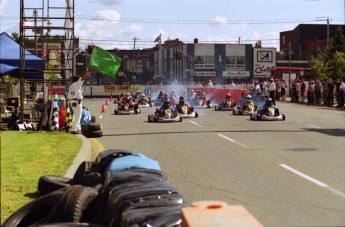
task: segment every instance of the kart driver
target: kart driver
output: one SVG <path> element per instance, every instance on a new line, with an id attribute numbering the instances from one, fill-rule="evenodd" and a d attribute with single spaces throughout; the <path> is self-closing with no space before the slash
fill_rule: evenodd
<path id="1" fill-rule="evenodd" d="M 227 93 L 226 98 L 225 96 L 224 103 L 223 102 L 224 106 L 229 106 L 227 105 L 232 106 L 234 104 L 234 100 L 231 98 L 231 94 L 229 93 Z"/>
<path id="2" fill-rule="evenodd" d="M 186 108 L 189 109 L 187 104 L 186 104 L 185 100 L 183 96 L 182 95 L 179 99 L 179 101 L 177 105 L 176 106 L 177 111 L 180 113 L 184 112 L 182 111 L 182 107 L 184 106 L 188 107 Z"/>
<path id="3" fill-rule="evenodd" d="M 249 105 L 253 105 L 254 107 L 254 103 L 253 103 L 251 95 L 248 94 L 246 97 L 245 103 L 244 103 L 242 108 L 245 110 L 249 109 Z"/>
<path id="4" fill-rule="evenodd" d="M 275 109 L 275 115 L 273 116 L 278 116 L 279 114 L 279 109 L 274 105 L 273 104 L 271 97 L 270 99 L 269 97 L 266 101 L 266 102 L 261 111 L 261 114 L 266 115 L 268 116 L 269 114 L 269 108 L 272 107 Z"/>
<path id="5" fill-rule="evenodd" d="M 159 110 L 159 114 L 160 116 L 164 115 L 166 109 L 171 109 L 169 110 L 173 111 L 173 109 L 170 105 L 170 99 L 168 98 L 164 98 L 163 100 L 163 104 L 160 108 Z"/>

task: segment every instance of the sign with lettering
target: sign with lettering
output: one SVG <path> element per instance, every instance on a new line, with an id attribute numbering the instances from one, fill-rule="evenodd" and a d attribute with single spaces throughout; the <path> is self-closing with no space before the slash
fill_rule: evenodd
<path id="1" fill-rule="evenodd" d="M 103 88 L 103 92 L 129 92 L 134 91 L 139 88 L 136 87 L 138 86 L 133 85 L 104 85 Z"/>
<path id="2" fill-rule="evenodd" d="M 254 62 L 253 77 L 256 78 L 267 78 L 271 77 L 271 72 L 276 66 L 276 48 L 254 48 Z"/>

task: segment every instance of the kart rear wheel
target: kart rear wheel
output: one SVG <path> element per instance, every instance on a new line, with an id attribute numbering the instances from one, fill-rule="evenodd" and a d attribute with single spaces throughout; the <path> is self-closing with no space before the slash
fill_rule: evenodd
<path id="1" fill-rule="evenodd" d="M 179 122 L 182 122 L 182 117 L 180 116 Z"/>
<path id="2" fill-rule="evenodd" d="M 283 121 L 285 121 L 286 117 L 284 113 L 283 115 L 282 113 Z"/>
<path id="3" fill-rule="evenodd" d="M 114 111 L 115 115 L 118 115 L 118 110 L 116 110 Z"/>

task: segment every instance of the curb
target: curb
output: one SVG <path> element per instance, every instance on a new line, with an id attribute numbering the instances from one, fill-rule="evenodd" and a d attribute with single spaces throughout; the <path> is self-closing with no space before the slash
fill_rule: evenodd
<path id="1" fill-rule="evenodd" d="M 74 175 L 76 171 L 79 166 L 83 161 L 90 160 L 92 152 L 92 146 L 90 141 L 86 137 L 81 134 L 76 135 L 81 139 L 82 143 L 82 146 L 79 152 L 73 161 L 72 165 L 69 167 L 64 176 L 64 177 L 73 178 Z"/>

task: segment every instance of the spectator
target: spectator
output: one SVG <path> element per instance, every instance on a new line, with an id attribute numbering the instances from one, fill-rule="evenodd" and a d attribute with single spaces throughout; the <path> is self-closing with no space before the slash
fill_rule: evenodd
<path id="1" fill-rule="evenodd" d="M 286 86 L 287 88 L 286 83 L 284 80 L 280 80 L 281 90 L 281 100 L 284 100 L 285 102 L 286 94 Z"/>
<path id="2" fill-rule="evenodd" d="M 279 80 L 276 80 L 275 84 L 276 82 L 276 99 L 279 100 L 281 99 L 281 84 Z"/>
<path id="3" fill-rule="evenodd" d="M 340 101 L 340 97 L 339 93 L 340 85 L 341 84 L 339 79 L 337 79 L 335 85 L 335 93 L 336 101 L 338 105 L 337 106 L 338 108 Z"/>
<path id="4" fill-rule="evenodd" d="M 308 100 L 307 105 L 314 105 L 314 86 L 313 81 L 310 80 L 309 83 L 307 91 L 307 98 Z"/>
<path id="5" fill-rule="evenodd" d="M 265 78 L 262 82 L 261 90 L 263 94 L 263 96 L 268 96 L 268 86 L 267 81 Z"/>
<path id="6" fill-rule="evenodd" d="M 300 80 L 297 79 L 296 82 L 296 101 L 297 103 L 300 102 L 300 95 L 301 85 Z"/>
<path id="7" fill-rule="evenodd" d="M 339 103 L 338 107 L 343 108 L 344 108 L 345 90 L 345 83 L 343 79 L 340 79 L 339 95 Z"/>
<path id="8" fill-rule="evenodd" d="M 294 79 L 291 86 L 291 102 L 296 102 L 297 98 L 297 94 L 295 93 L 297 93 L 296 86 L 296 79 Z"/>
<path id="9" fill-rule="evenodd" d="M 234 80 L 230 80 L 230 89 L 235 89 L 236 86 L 234 82 L 232 81 Z"/>
<path id="10" fill-rule="evenodd" d="M 213 87 L 213 84 L 211 80 L 209 80 L 207 84 L 207 87 Z"/>
<path id="11" fill-rule="evenodd" d="M 327 106 L 328 104 L 328 100 L 327 96 L 328 92 L 328 80 L 326 79 L 324 79 L 322 83 L 322 98 L 324 103 L 321 105 L 323 105 Z"/>
<path id="12" fill-rule="evenodd" d="M 303 78 L 301 79 L 300 92 L 300 102 L 304 103 L 305 99 L 306 88 L 306 84 Z"/>
<path id="13" fill-rule="evenodd" d="M 332 107 L 334 104 L 334 85 L 332 79 L 330 79 L 328 80 L 327 89 L 327 105 L 328 107 Z"/>
<path id="14" fill-rule="evenodd" d="M 255 95 L 258 95 L 256 96 L 261 95 L 261 89 L 257 81 L 256 83 L 255 81 L 254 86 L 254 91 Z"/>
<path id="15" fill-rule="evenodd" d="M 317 79 L 314 87 L 315 98 L 315 102 L 318 106 L 319 105 L 321 104 L 322 90 L 322 85 L 319 79 Z"/>
<path id="16" fill-rule="evenodd" d="M 276 105 L 275 102 L 276 85 L 273 79 L 270 79 L 269 90 L 269 96 L 272 100 L 273 105 Z"/>

